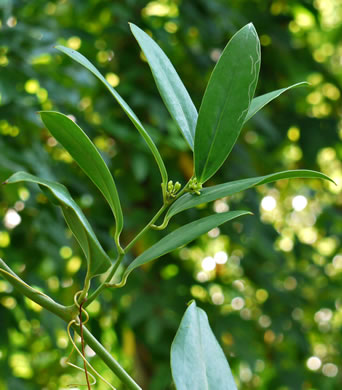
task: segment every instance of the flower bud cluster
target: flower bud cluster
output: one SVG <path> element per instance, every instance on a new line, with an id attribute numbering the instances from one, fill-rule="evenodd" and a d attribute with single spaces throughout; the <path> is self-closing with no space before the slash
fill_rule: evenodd
<path id="1" fill-rule="evenodd" d="M 172 180 L 170 180 L 167 185 L 167 197 L 170 199 L 175 198 L 177 194 L 181 187 L 181 184 L 177 181 L 174 185 Z"/>
<path id="2" fill-rule="evenodd" d="M 197 178 L 194 178 L 189 181 L 188 190 L 190 193 L 194 193 L 198 195 L 200 195 L 200 191 L 202 188 L 202 183 L 198 183 Z"/>

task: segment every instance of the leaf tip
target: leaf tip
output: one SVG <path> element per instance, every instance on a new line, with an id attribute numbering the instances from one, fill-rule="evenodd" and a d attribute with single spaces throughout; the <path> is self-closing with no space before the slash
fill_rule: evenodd
<path id="1" fill-rule="evenodd" d="M 242 211 L 240 215 L 238 216 L 253 215 L 254 217 L 255 214 L 253 212 L 249 211 Z"/>
<path id="2" fill-rule="evenodd" d="M 322 174 L 324 179 L 325 179 L 331 182 L 336 186 L 338 186 L 338 184 L 330 177 L 328 175 Z"/>
<path id="3" fill-rule="evenodd" d="M 250 30 L 256 33 L 256 30 L 254 25 L 251 21 L 250 23 L 248 23 L 246 27 Z"/>
<path id="4" fill-rule="evenodd" d="M 0 184 L 4 185 L 8 184 L 8 180 L 6 180 Z"/>
<path id="5" fill-rule="evenodd" d="M 299 82 L 293 85 L 293 87 L 300 87 L 305 86 L 305 87 L 309 86 L 310 87 L 314 85 L 311 82 L 307 81 L 302 81 L 300 82 Z"/>
<path id="6" fill-rule="evenodd" d="M 188 301 L 186 305 L 188 306 L 188 307 L 194 304 L 196 307 L 196 303 L 195 299 L 191 299 L 189 302 Z"/>
<path id="7" fill-rule="evenodd" d="M 130 22 L 128 22 L 129 27 L 132 33 L 134 33 L 134 31 L 133 30 L 138 28 L 134 23 Z"/>

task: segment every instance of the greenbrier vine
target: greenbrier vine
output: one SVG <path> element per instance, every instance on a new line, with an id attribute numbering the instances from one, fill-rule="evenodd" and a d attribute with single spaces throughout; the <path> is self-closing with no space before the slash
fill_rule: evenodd
<path id="1" fill-rule="evenodd" d="M 103 248 L 87 218 L 66 187 L 59 183 L 32 175 L 26 172 L 15 172 L 3 184 L 12 185 L 23 182 L 38 185 L 51 202 L 59 206 L 66 223 L 83 253 L 86 275 L 83 282 L 83 289 L 75 294 L 73 305 L 65 306 L 56 302 L 50 297 L 25 283 L 8 265 L 4 260 L 0 259 L 0 274 L 22 294 L 65 321 L 67 325 L 67 332 L 72 348 L 66 360 L 66 364 L 84 373 L 86 383 L 72 386 L 87 386 L 89 390 L 96 382 L 96 376 L 113 390 L 114 386 L 99 374 L 86 358 L 85 343 L 110 368 L 126 389 L 141 390 L 140 386 L 121 366 L 86 327 L 90 317 L 86 309 L 107 288 L 124 287 L 131 273 L 136 269 L 185 245 L 211 230 L 237 218 L 252 214 L 247 210 L 235 210 L 211 214 L 183 225 L 163 235 L 152 245 L 127 264 L 123 259 L 149 229 L 165 230 L 171 218 L 191 208 L 229 196 L 244 190 L 283 179 L 304 178 L 333 180 L 321 173 L 307 170 L 287 171 L 210 186 L 205 185 L 227 159 L 245 123 L 267 104 L 287 90 L 305 83 L 298 83 L 290 87 L 254 97 L 260 68 L 260 42 L 254 27 L 251 23 L 237 31 L 222 52 L 209 80 L 199 112 L 169 59 L 152 38 L 134 24 L 129 25 L 150 66 L 159 91 L 170 114 L 193 153 L 193 176 L 183 187 L 178 181 L 168 180 L 168 173 L 159 151 L 143 125 L 129 106 L 87 58 L 77 51 L 61 46 L 56 48 L 83 66 L 102 82 L 135 126 L 150 150 L 160 171 L 163 204 L 147 224 L 125 246 L 121 246 L 121 235 L 125 228 L 120 195 L 112 174 L 96 147 L 87 135 L 70 116 L 54 111 L 43 111 L 39 113 L 46 129 L 65 149 L 102 194 L 112 212 L 115 229 L 111 243 L 116 255 L 114 261 Z M 236 385 L 226 358 L 211 329 L 205 312 L 196 306 L 196 302 L 190 302 L 182 320 L 171 348 L 171 367 L 173 380 L 177 390 L 196 390 L 205 388 L 217 390 L 237 390 Z M 75 351 L 83 360 L 83 369 L 70 361 Z M 77 345 L 76 333 L 80 335 L 81 349 Z M 156 225 L 160 217 L 164 218 L 160 226 Z M 97 281 L 97 287 L 92 290 L 93 281 Z"/>

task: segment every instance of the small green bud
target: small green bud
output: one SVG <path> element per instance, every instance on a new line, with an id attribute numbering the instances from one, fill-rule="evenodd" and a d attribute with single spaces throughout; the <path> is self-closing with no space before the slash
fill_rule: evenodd
<path id="1" fill-rule="evenodd" d="M 175 193 L 179 191 L 181 187 L 181 184 L 177 181 L 174 186 L 174 191 Z"/>
<path id="2" fill-rule="evenodd" d="M 168 183 L 168 188 L 167 186 L 168 192 L 172 192 L 173 190 L 173 182 L 171 179 Z"/>

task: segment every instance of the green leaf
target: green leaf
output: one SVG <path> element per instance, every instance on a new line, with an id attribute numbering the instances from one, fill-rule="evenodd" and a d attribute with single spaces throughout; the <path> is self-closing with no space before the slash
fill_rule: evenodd
<path id="1" fill-rule="evenodd" d="M 44 192 L 48 192 L 50 196 L 48 197 L 53 197 L 62 209 L 66 221 L 69 227 L 82 249 L 87 260 L 87 277 L 91 278 L 102 273 L 106 272 L 111 265 L 111 261 L 101 246 L 89 223 L 80 208 L 71 196 L 66 187 L 59 183 L 39 178 L 28 173 L 24 172 L 17 172 L 8 179 L 5 183 L 8 184 L 22 182 L 29 182 L 37 184 L 45 189 Z"/>
<path id="2" fill-rule="evenodd" d="M 96 76 L 106 87 L 122 108 L 144 139 L 151 151 L 156 161 L 160 171 L 165 190 L 166 189 L 168 178 L 167 172 L 164 163 L 156 146 L 151 138 L 145 129 L 140 121 L 130 107 L 125 101 L 118 93 L 107 81 L 91 62 L 80 53 L 76 51 L 66 47 L 62 46 L 56 46 L 56 50 L 57 49 L 64 53 L 83 66 Z"/>
<path id="3" fill-rule="evenodd" d="M 197 123 L 194 147 L 195 172 L 198 183 L 204 183 L 219 169 L 228 156 L 238 137 L 246 116 L 256 88 L 260 66 L 260 43 L 254 26 L 250 23 L 237 32 L 228 43 L 214 69 L 205 92 L 200 109 Z"/>
<path id="4" fill-rule="evenodd" d="M 252 117 L 260 110 L 269 103 L 288 90 L 299 86 L 307 85 L 310 83 L 304 82 L 300 82 L 285 88 L 279 89 L 263 95 L 257 97 L 253 99 L 250 106 L 246 117 L 244 123 L 246 123 Z"/>
<path id="5" fill-rule="evenodd" d="M 195 107 L 185 87 L 172 64 L 166 55 L 153 39 L 136 25 L 130 23 L 130 27 L 132 32 L 139 44 L 149 64 L 159 91 L 162 98 L 169 112 L 185 138 L 191 149 L 193 150 L 196 124 L 198 115 Z"/>
<path id="6" fill-rule="evenodd" d="M 194 300 L 187 309 L 182 319 L 181 323 L 171 347 L 171 364 L 172 376 L 177 390 L 237 390 L 230 368 L 225 356 L 210 327 L 206 313 L 201 309 L 197 307 Z"/>
<path id="7" fill-rule="evenodd" d="M 100 154 L 92 142 L 80 127 L 76 123 L 66 116 L 58 112 L 44 111 L 40 113 L 43 122 L 52 135 L 69 153 L 85 173 L 94 183 L 102 193 L 110 206 L 114 215 L 116 222 L 116 229 L 115 236 L 117 243 L 120 234 L 123 228 L 123 217 L 118 193 L 112 176 L 107 166 L 103 160 Z"/>
<path id="8" fill-rule="evenodd" d="M 212 215 L 192 222 L 181 227 L 164 237 L 159 241 L 148 249 L 134 260 L 127 268 L 124 273 L 120 286 L 124 285 L 129 274 L 138 267 L 162 256 L 192 241 L 201 235 L 222 224 L 237 217 L 251 213 L 247 211 L 233 211 Z"/>
<path id="9" fill-rule="evenodd" d="M 175 215 L 187 209 L 228 196 L 235 194 L 235 193 L 243 191 L 253 187 L 283 179 L 300 178 L 322 179 L 332 181 L 329 177 L 319 172 L 308 170 L 294 170 L 290 171 L 286 171 L 275 173 L 269 175 L 245 179 L 230 182 L 205 188 L 200 191 L 200 195 L 195 195 L 188 193 L 182 196 L 173 203 L 166 214 L 165 219 L 166 223 Z"/>

